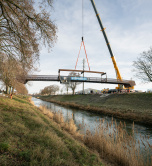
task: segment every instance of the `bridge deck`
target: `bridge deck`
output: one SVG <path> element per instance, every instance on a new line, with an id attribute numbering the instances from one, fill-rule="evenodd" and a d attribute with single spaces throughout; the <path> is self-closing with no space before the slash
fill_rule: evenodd
<path id="1" fill-rule="evenodd" d="M 120 80 L 109 78 L 93 77 L 76 77 L 64 76 L 60 76 L 60 77 L 57 75 L 28 75 L 24 80 L 25 85 L 28 81 L 60 81 L 61 83 L 65 83 L 69 81 L 74 82 L 81 82 L 96 83 L 100 83 L 117 84 L 121 84 L 125 86 L 126 87 L 131 87 L 135 85 L 135 81 L 131 80 Z"/>

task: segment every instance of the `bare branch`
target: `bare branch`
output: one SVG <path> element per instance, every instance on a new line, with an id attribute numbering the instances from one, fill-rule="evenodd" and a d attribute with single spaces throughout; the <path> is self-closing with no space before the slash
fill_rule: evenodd
<path id="1" fill-rule="evenodd" d="M 134 71 L 136 72 L 136 77 L 137 77 L 143 81 L 144 82 L 152 82 L 152 48 L 151 48 L 146 52 L 144 51 L 138 59 L 137 57 L 137 61 L 135 61 L 134 60 L 133 65 L 135 69 Z"/>

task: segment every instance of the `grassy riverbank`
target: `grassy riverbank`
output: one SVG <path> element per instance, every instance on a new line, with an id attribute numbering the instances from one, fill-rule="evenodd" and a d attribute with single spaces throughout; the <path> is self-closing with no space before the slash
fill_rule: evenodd
<path id="1" fill-rule="evenodd" d="M 105 95 L 95 95 L 97 94 L 91 95 L 70 95 L 50 96 L 40 96 L 41 99 L 44 100 L 57 103 L 62 105 L 67 106 L 73 107 L 86 110 L 113 116 L 116 117 L 124 119 L 133 120 L 133 121 L 147 124 L 152 125 L 152 94 L 150 93 L 135 93 L 131 94 L 112 94 L 107 96 Z"/>
<path id="2" fill-rule="evenodd" d="M 93 153 L 85 146 L 79 142 L 73 139 L 73 137 L 65 131 L 60 128 L 56 123 L 43 113 L 36 107 L 29 103 L 28 98 L 24 97 L 14 96 L 12 100 L 8 98 L 0 97 L 0 165 L 7 165 L 11 166 L 18 165 L 43 165 L 48 166 L 46 165 L 58 166 L 62 165 L 63 166 L 79 166 L 84 165 L 88 166 L 97 165 L 102 165 L 100 159 L 97 154 Z"/>

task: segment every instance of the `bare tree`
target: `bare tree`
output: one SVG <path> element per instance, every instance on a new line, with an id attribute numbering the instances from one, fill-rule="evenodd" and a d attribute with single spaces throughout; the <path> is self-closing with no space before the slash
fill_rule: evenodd
<path id="1" fill-rule="evenodd" d="M 71 89 L 73 93 L 73 96 L 75 94 L 75 90 L 78 84 L 79 86 L 80 82 L 69 82 L 69 86 Z M 68 75 L 71 77 L 80 77 L 80 74 L 78 73 L 72 72 Z"/>
<path id="2" fill-rule="evenodd" d="M 133 62 L 133 66 L 135 67 L 134 71 L 136 72 L 136 76 L 140 79 L 145 82 L 152 82 L 152 46 L 147 52 L 145 51 L 142 53 L 141 54 L 139 58 L 136 59 L 138 60 Z"/>
<path id="3" fill-rule="evenodd" d="M 59 90 L 59 86 L 57 85 L 51 85 L 52 89 L 52 94 L 53 92 L 55 96 L 56 92 L 60 91 Z"/>
<path id="4" fill-rule="evenodd" d="M 28 91 L 24 84 L 23 84 L 19 82 L 16 83 L 16 88 L 15 88 L 18 94 L 28 94 Z"/>
<path id="5" fill-rule="evenodd" d="M 40 90 L 40 94 L 43 95 L 47 95 L 48 94 L 48 90 L 46 86 L 44 89 Z"/>
<path id="6" fill-rule="evenodd" d="M 19 85 L 18 77 L 21 75 L 21 76 L 26 72 L 24 72 L 20 63 L 14 59 L 10 59 L 12 58 L 4 60 L 1 62 L 0 60 L 0 70 L 4 72 L 2 73 L 1 78 L 4 83 L 5 83 L 6 87 L 6 91 L 8 94 L 8 89 L 12 88 L 13 89 L 15 88 L 16 90 L 17 86 L 18 85 Z"/>
<path id="7" fill-rule="evenodd" d="M 21 0 L 23 1 L 15 0 L 0 0 L 0 61 L 1 65 L 13 59 L 16 62 L 18 62 L 23 72 L 22 74 L 25 75 L 35 69 L 35 65 L 39 58 L 39 44 L 48 45 L 50 49 L 56 40 L 56 27 L 54 23 L 50 18 L 50 14 L 45 9 L 46 5 L 50 5 L 52 7 L 52 0 L 39 0 L 39 6 L 38 10 L 35 10 L 34 5 L 34 0 Z M 1 67 L 0 72 L 2 76 L 6 74 Z M 10 75 L 6 78 L 10 79 Z"/>
<path id="8" fill-rule="evenodd" d="M 69 83 L 68 83 L 64 85 L 65 87 L 66 92 L 67 90 L 67 95 L 70 87 Z"/>
<path id="9" fill-rule="evenodd" d="M 0 33 L 1 31 L 0 39 L 1 43 L 0 47 L 2 53 L 5 53 L 5 55 L 14 56 L 27 63 L 29 59 L 33 56 L 38 57 L 39 53 L 38 44 L 40 41 L 40 39 L 43 39 L 43 44 L 47 43 L 50 48 L 53 43 L 54 43 L 56 35 L 56 27 L 50 18 L 50 14 L 44 10 L 41 4 L 41 8 L 39 8 L 40 12 L 37 12 L 34 8 L 34 2 L 31 0 L 24 0 L 20 1 L 16 0 L 0 0 Z M 48 3 L 51 4 L 52 0 L 48 0 Z M 45 0 L 40 0 L 43 1 Z"/>
<path id="10" fill-rule="evenodd" d="M 57 85 L 52 85 L 48 86 L 41 90 L 40 93 L 42 95 L 50 95 L 54 94 L 55 95 L 58 90 L 59 92 L 59 86 Z"/>

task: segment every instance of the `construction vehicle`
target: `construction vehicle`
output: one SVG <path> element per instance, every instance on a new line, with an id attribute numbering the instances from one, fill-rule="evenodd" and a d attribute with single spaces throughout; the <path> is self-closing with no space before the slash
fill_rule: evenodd
<path id="1" fill-rule="evenodd" d="M 107 89 L 105 88 L 100 91 L 104 94 L 108 93 L 109 89 L 108 87 Z"/>
<path id="2" fill-rule="evenodd" d="M 110 53 L 111 57 L 115 70 L 117 79 L 120 80 L 122 80 L 122 78 L 119 71 L 116 61 L 114 56 L 109 42 L 106 34 L 105 29 L 103 26 L 102 22 L 96 7 L 94 0 L 90 0 L 94 9 L 96 15 L 100 26 L 101 28 L 101 30 L 105 39 L 108 49 Z M 119 83 L 117 88 L 116 86 L 116 89 L 121 89 L 125 88 L 121 85 Z M 134 86 L 130 87 L 128 88 L 130 89 L 134 89 Z"/>

